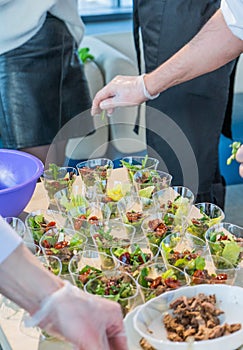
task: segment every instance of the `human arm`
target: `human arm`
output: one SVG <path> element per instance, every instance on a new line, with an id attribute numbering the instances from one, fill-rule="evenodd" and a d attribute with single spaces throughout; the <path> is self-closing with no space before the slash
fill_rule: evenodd
<path id="1" fill-rule="evenodd" d="M 215 15 L 211 18 L 197 35 L 186 45 L 168 60 L 152 72 L 144 76 L 145 87 L 152 96 L 173 86 L 192 79 L 198 76 L 214 70 L 220 67 L 238 56 L 243 51 L 243 41 L 233 34 L 227 25 L 221 10 L 218 10 Z M 94 115 L 100 113 L 101 109 L 111 110 L 116 107 L 133 105 L 141 103 L 147 100 L 142 91 L 140 77 L 127 77 L 117 76 L 108 85 L 98 92 L 94 99 L 91 113 Z"/>
<path id="2" fill-rule="evenodd" d="M 76 350 L 97 350 L 101 349 L 108 350 L 127 350 L 126 339 L 123 327 L 121 308 L 118 303 L 107 301 L 101 298 L 86 294 L 72 285 L 66 286 L 63 281 L 44 268 L 26 247 L 23 243 L 17 245 L 10 255 L 4 259 L 0 265 L 0 280 L 5 282 L 0 284 L 0 292 L 26 310 L 33 316 L 44 310 L 41 318 L 37 324 L 52 334 L 56 335 L 65 339 L 76 346 Z M 4 233 L 5 229 L 10 230 L 0 218 L 0 233 Z M 47 302 L 49 306 L 43 309 Z"/>
<path id="3" fill-rule="evenodd" d="M 241 146 L 237 152 L 236 155 L 236 160 L 240 163 L 241 163 L 239 167 L 239 172 L 241 177 L 243 177 L 243 145 L 241 145 Z"/>

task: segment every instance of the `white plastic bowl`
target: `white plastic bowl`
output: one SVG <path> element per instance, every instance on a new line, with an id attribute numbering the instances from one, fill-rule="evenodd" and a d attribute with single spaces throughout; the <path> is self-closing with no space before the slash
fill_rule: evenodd
<path id="1" fill-rule="evenodd" d="M 235 323 L 241 323 L 243 328 L 243 313 L 241 311 L 243 307 L 243 288 L 234 286 L 222 285 L 199 285 L 201 286 L 185 287 L 161 295 L 149 301 L 139 308 L 133 319 L 135 330 L 151 344 L 156 350 L 204 350 L 208 349 L 217 350 L 234 350 L 240 347 L 243 343 L 243 329 L 229 335 L 227 335 L 214 339 L 202 341 L 196 341 L 191 343 L 183 342 L 173 342 L 167 339 L 167 333 L 162 320 L 163 314 L 168 312 L 170 303 L 177 298 L 181 296 L 192 297 L 202 293 L 209 295 L 216 294 L 217 306 L 225 312 L 221 317 L 222 321 L 230 324 Z"/>

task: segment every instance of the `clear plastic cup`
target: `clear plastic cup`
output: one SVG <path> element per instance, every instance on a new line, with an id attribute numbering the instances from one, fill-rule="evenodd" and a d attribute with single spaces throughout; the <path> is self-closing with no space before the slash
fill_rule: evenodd
<path id="1" fill-rule="evenodd" d="M 78 163 L 76 166 L 84 184 L 85 184 L 86 190 L 87 192 L 91 188 L 95 188 L 97 192 L 104 193 L 106 192 L 107 181 L 109 177 L 114 166 L 113 162 L 109 159 L 105 158 L 99 158 L 95 159 L 89 159 L 89 160 Z"/>
<path id="2" fill-rule="evenodd" d="M 215 204 L 206 202 L 202 202 L 204 203 L 196 203 L 192 209 L 190 216 L 190 218 L 187 218 L 186 221 L 187 227 L 187 231 L 196 236 L 200 238 L 205 240 L 205 234 L 208 229 L 214 225 L 219 223 L 224 220 L 225 216 L 225 215 L 222 209 Z"/>
<path id="3" fill-rule="evenodd" d="M 205 234 L 205 238 L 210 250 L 211 254 L 221 256 L 229 261 L 236 267 L 241 265 L 243 258 L 243 228 L 239 226 L 230 223 L 222 222 L 215 225 L 208 229 Z"/>
<path id="4" fill-rule="evenodd" d="M 56 204 L 54 197 L 55 193 L 67 187 L 70 191 L 73 185 L 77 175 L 77 169 L 73 167 L 61 167 L 57 166 L 54 164 L 50 164 L 49 169 L 45 170 L 40 178 L 44 186 L 50 204 L 55 206 Z"/>
<path id="5" fill-rule="evenodd" d="M 141 270 L 137 278 L 137 282 L 140 288 L 144 301 L 145 302 L 161 294 L 190 284 L 190 279 L 183 271 L 173 266 L 167 265 L 158 261 L 157 263 L 153 263 L 146 266 Z"/>
<path id="6" fill-rule="evenodd" d="M 127 168 L 131 181 L 133 181 L 133 177 L 136 172 L 143 169 L 157 169 L 159 162 L 159 160 L 158 159 L 146 156 L 130 156 L 126 157 L 123 157 L 121 161 L 121 164 L 125 167 Z"/>
<path id="7" fill-rule="evenodd" d="M 99 252 L 96 250 L 85 250 L 80 252 L 71 259 L 69 263 L 69 271 L 75 285 L 83 290 L 85 284 L 91 279 L 98 276 L 103 274 L 105 272 L 113 271 L 119 267 L 119 263 L 111 256 L 105 253 Z"/>
<path id="8" fill-rule="evenodd" d="M 97 225 L 93 225 L 90 227 L 90 231 L 92 238 L 97 250 L 106 254 L 111 255 L 110 249 L 113 247 L 127 247 L 131 245 L 134 239 L 135 227 L 128 225 L 116 220 L 110 220 L 109 222 L 99 226 Z"/>
<path id="9" fill-rule="evenodd" d="M 26 227 L 24 223 L 20 218 L 16 217 L 5 217 L 4 219 L 15 231 L 22 239 L 24 239 L 26 231 Z"/>
<path id="10" fill-rule="evenodd" d="M 84 250 L 85 246 L 87 242 L 87 237 L 79 232 L 71 229 L 64 229 L 66 228 L 52 232 L 48 232 L 44 235 L 42 237 L 40 241 L 40 246 L 44 255 L 46 256 L 53 255 L 57 256 L 62 262 L 62 270 L 61 275 L 69 274 L 68 266 L 70 259 L 80 251 Z"/>
<path id="11" fill-rule="evenodd" d="M 117 301 L 121 306 L 124 317 L 129 312 L 141 303 L 141 297 L 138 286 L 134 278 L 129 274 L 125 272 L 117 271 L 113 271 L 101 276 L 96 277 L 85 284 L 84 289 L 85 292 L 103 297 L 109 300 Z"/>

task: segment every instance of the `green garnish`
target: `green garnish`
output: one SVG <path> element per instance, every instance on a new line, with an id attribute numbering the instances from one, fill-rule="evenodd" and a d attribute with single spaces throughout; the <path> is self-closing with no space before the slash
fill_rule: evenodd
<path id="1" fill-rule="evenodd" d="M 104 121 L 105 119 L 106 114 L 106 110 L 103 110 L 101 113 L 101 120 Z"/>
<path id="2" fill-rule="evenodd" d="M 236 141 L 232 143 L 229 147 L 230 147 L 232 148 L 232 152 L 231 156 L 227 159 L 227 165 L 230 165 L 232 161 L 236 159 L 236 154 L 238 150 L 241 146 L 241 142 L 238 142 Z"/>
<path id="3" fill-rule="evenodd" d="M 90 53 L 90 49 L 86 47 L 82 48 L 81 47 L 78 51 L 78 55 L 82 62 L 85 63 L 88 61 L 90 61 L 94 60 L 95 57 L 91 54 Z"/>

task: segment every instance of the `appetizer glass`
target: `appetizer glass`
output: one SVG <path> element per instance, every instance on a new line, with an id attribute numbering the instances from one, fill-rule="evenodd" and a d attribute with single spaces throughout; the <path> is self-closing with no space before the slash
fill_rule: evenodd
<path id="1" fill-rule="evenodd" d="M 153 196 L 154 205 L 156 212 L 162 212 L 165 224 L 175 226 L 182 227 L 185 219 L 189 214 L 194 200 L 194 195 L 191 190 L 183 186 L 174 186 L 167 188 L 154 193 Z"/>
<path id="2" fill-rule="evenodd" d="M 5 217 L 4 219 L 15 231 L 23 240 L 25 235 L 26 229 L 26 227 L 23 221 L 17 217 Z"/>
<path id="3" fill-rule="evenodd" d="M 174 226 L 166 224 L 165 224 L 163 219 L 162 218 L 162 214 L 158 213 L 158 214 L 151 215 L 145 218 L 141 226 L 143 232 L 145 236 L 149 243 L 153 244 L 159 247 L 163 239 L 174 231 Z"/>
<path id="4" fill-rule="evenodd" d="M 190 218 L 185 218 L 187 227 L 187 231 L 196 236 L 200 238 L 205 240 L 205 234 L 208 229 L 214 225 L 219 223 L 224 220 L 225 216 L 225 215 L 222 209 L 216 205 L 212 203 L 205 202 L 203 203 L 196 203 L 192 209 L 190 214 Z"/>
<path id="5" fill-rule="evenodd" d="M 58 228 L 65 227 L 69 225 L 68 217 L 57 211 L 52 210 L 48 209 L 47 210 L 43 209 L 39 209 L 28 214 L 25 220 L 25 224 L 31 241 L 34 241 L 34 243 L 38 244 L 42 236 L 46 233 L 50 231 L 56 230 Z"/>
<path id="6" fill-rule="evenodd" d="M 110 220 L 109 222 L 99 226 L 95 225 L 91 225 L 90 230 L 91 235 L 94 243 L 96 247 L 99 252 L 103 252 L 109 255 L 111 255 L 110 249 L 114 247 L 114 248 L 121 247 L 129 247 L 134 239 L 135 231 L 135 227 L 128 225 L 116 220 Z"/>
<path id="7" fill-rule="evenodd" d="M 133 238 L 136 239 L 136 238 L 140 240 L 143 235 L 141 228 L 142 223 L 148 214 L 146 214 L 145 210 L 144 205 L 141 199 L 138 195 L 130 195 L 132 196 L 127 196 L 121 199 L 117 204 L 121 219 L 124 224 L 132 225 L 135 228 L 136 232 L 136 237 Z"/>
<path id="8" fill-rule="evenodd" d="M 229 223 L 223 222 L 213 226 L 207 230 L 205 234 L 205 238 L 210 250 L 211 254 L 214 255 L 221 256 L 230 262 L 236 267 L 238 267 L 242 264 L 243 256 L 243 228 L 239 226 Z"/>
<path id="9" fill-rule="evenodd" d="M 101 276 L 96 277 L 85 284 L 84 289 L 85 292 L 103 297 L 109 300 L 118 302 L 121 306 L 124 317 L 127 313 L 133 309 L 141 303 L 141 297 L 138 286 L 134 278 L 129 274 L 125 272 L 117 271 L 110 271 Z"/>
<path id="10" fill-rule="evenodd" d="M 45 268 L 55 275 L 59 277 L 62 271 L 62 263 L 60 259 L 56 256 L 52 255 L 41 255 L 43 256 L 38 256 L 37 258 Z"/>
<path id="11" fill-rule="evenodd" d="M 160 190 L 162 190 L 169 187 L 171 183 L 172 177 L 171 175 L 165 172 L 157 170 L 145 169 L 136 172 L 133 177 L 134 184 L 138 194 L 144 204 L 144 206 L 147 210 L 152 209 L 153 205 L 152 194 Z"/>
<path id="12" fill-rule="evenodd" d="M 33 242 L 27 241 L 23 241 L 24 245 L 31 251 L 31 253 L 37 257 L 39 257 L 42 253 L 41 247 Z"/>
<path id="13" fill-rule="evenodd" d="M 128 247 L 122 248 L 124 247 L 116 247 L 111 248 L 111 253 L 113 257 L 120 265 L 121 270 L 131 273 L 133 277 L 136 277 L 139 271 L 144 265 L 149 264 L 156 261 L 158 257 L 160 252 L 160 248 L 154 245 L 149 244 L 145 241 L 141 241 L 138 243 L 133 243 Z"/>
<path id="14" fill-rule="evenodd" d="M 59 211 L 65 214 L 66 213 L 72 209 L 78 207 L 84 206 L 88 206 L 88 201 L 85 197 L 84 187 L 81 185 L 73 185 L 72 190 L 67 189 L 63 189 L 55 193 L 54 197 L 57 207 Z"/>
<path id="15" fill-rule="evenodd" d="M 137 282 L 140 288 L 144 302 L 145 302 L 161 294 L 190 284 L 190 278 L 183 271 L 173 266 L 167 265 L 167 267 L 164 263 L 160 263 L 156 263 L 150 264 L 142 268 L 137 278 Z"/>
<path id="16" fill-rule="evenodd" d="M 231 263 L 227 260 L 222 257 L 214 255 L 212 255 L 205 258 L 205 266 L 201 265 L 200 268 L 190 266 L 186 266 L 184 270 L 185 274 L 190 277 L 191 281 L 190 285 L 205 284 L 224 284 L 233 285 L 235 281 L 237 275 L 237 271 Z"/>
<path id="17" fill-rule="evenodd" d="M 96 277 L 101 275 L 105 272 L 107 273 L 110 271 L 116 270 L 119 267 L 119 263 L 111 256 L 105 253 L 99 252 L 96 250 L 85 250 L 80 252 L 71 259 L 69 263 L 69 272 L 72 278 L 75 285 L 83 290 L 85 284 L 90 280 Z"/>
<path id="18" fill-rule="evenodd" d="M 64 228 L 64 229 L 48 232 L 40 238 L 40 246 L 44 255 L 47 256 L 52 255 L 56 256 L 61 260 L 62 264 L 62 270 L 61 275 L 69 274 L 68 266 L 69 262 L 73 256 L 77 254 L 78 252 L 83 250 L 87 242 L 87 237 L 79 232 L 75 231 L 76 230 L 68 229 Z"/>
<path id="19" fill-rule="evenodd" d="M 182 236 L 180 232 L 176 232 L 169 235 L 162 240 L 160 248 L 161 248 L 161 253 L 164 260 L 165 264 L 169 264 L 174 266 L 183 270 L 187 265 L 193 266 L 200 262 L 200 258 L 205 256 L 209 254 L 209 251 L 206 242 L 197 237 L 185 232 Z"/>
<path id="20" fill-rule="evenodd" d="M 114 166 L 113 162 L 109 159 L 105 158 L 98 158 L 96 159 L 91 159 L 78 163 L 76 166 L 84 184 L 87 192 L 87 196 L 90 200 L 94 198 L 90 198 L 89 192 L 94 196 L 95 192 L 104 193 L 106 192 L 107 181 L 109 177 Z"/>
<path id="21" fill-rule="evenodd" d="M 126 157 L 123 157 L 121 161 L 122 166 L 126 168 L 127 168 L 131 181 L 133 181 L 133 177 L 135 173 L 139 170 L 146 169 L 157 169 L 159 162 L 160 161 L 156 159 L 151 157 L 145 156 L 130 156 Z"/>
<path id="22" fill-rule="evenodd" d="M 56 206 L 56 203 L 54 197 L 55 193 L 61 190 L 61 189 L 68 188 L 70 191 L 77 175 L 77 169 L 73 167 L 60 167 L 54 164 L 50 164 L 49 169 L 45 170 L 40 178 L 44 186 L 50 204 Z"/>
<path id="23" fill-rule="evenodd" d="M 109 221 L 111 213 L 110 209 L 108 205 L 103 203 L 95 203 L 91 202 L 93 203 L 89 203 L 88 207 L 77 207 L 72 209 L 68 212 L 68 216 L 74 230 L 78 231 L 87 236 L 86 248 L 90 247 L 91 249 L 95 248 L 93 240 L 90 233 L 90 229 L 91 225 L 95 225 L 102 226 Z"/>

